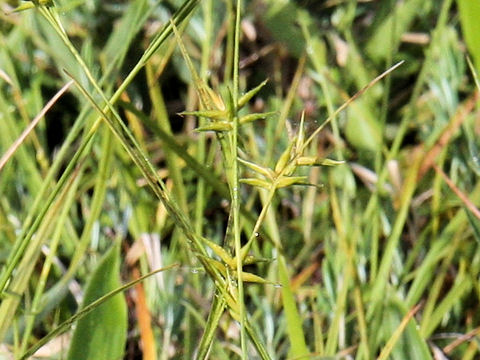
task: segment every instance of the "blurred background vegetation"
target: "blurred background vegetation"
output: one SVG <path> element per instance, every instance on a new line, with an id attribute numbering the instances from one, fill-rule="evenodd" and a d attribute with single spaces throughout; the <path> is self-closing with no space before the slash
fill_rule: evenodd
<path id="1" fill-rule="evenodd" d="M 244 305 L 253 328 L 271 359 L 471 359 L 480 358 L 480 230 L 478 205 L 480 198 L 479 120 L 477 71 L 480 67 L 480 3 L 468 0 L 326 0 L 244 0 L 242 4 L 238 83 L 242 93 L 269 79 L 240 114 L 271 112 L 275 114 L 239 128 L 239 157 L 271 169 L 300 130 L 302 113 L 307 137 L 331 118 L 306 151 L 311 156 L 335 160 L 335 166 L 304 167 L 296 173 L 308 177 L 309 186 L 290 186 L 278 190 L 250 252 L 261 261 L 243 268 L 271 283 L 245 285 Z M 177 220 L 154 194 L 141 170 L 99 116 L 76 84 L 57 100 L 13 155 L 6 152 L 57 91 L 73 76 L 98 103 L 105 103 L 84 72 L 87 67 L 108 99 L 112 96 L 185 1 L 133 0 L 127 1 L 55 0 L 52 4 L 0 2 L 0 249 L 1 276 L 0 355 L 16 359 L 48 336 L 36 356 L 54 359 L 194 359 L 216 297 L 215 285 L 192 253 Z M 231 204 L 218 140 L 213 133 L 193 130 L 206 120 L 178 113 L 199 108 L 195 81 L 171 33 L 120 94 L 114 106 L 194 230 L 230 252 L 228 218 Z M 228 94 L 234 75 L 235 2 L 231 0 L 193 0 L 191 11 L 178 24 L 184 45 L 201 78 L 218 94 Z M 226 311 L 217 321 L 209 356 L 213 359 L 246 358 L 240 344 L 240 326 Z M 180 264 L 133 286 L 87 316 L 76 326 L 48 335 L 88 303 L 127 282 L 169 264 Z M 266 202 L 264 190 L 242 183 L 240 190 L 242 242 L 246 242 Z M 381 73 L 400 61 L 405 62 L 339 113 L 334 111 Z M 81 65 L 46 16 L 49 12 L 57 15 L 69 40 L 84 61 Z M 261 358 L 255 341 L 247 341 L 247 359 Z M 14 13 L 15 6 L 33 4 L 32 8 Z M 218 253 L 207 247 L 208 255 L 218 260 Z M 242 177 L 250 177 L 248 168 L 241 166 Z"/>

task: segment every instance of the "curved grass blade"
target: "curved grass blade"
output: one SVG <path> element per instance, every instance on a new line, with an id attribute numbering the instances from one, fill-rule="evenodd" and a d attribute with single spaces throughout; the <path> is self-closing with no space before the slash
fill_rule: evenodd
<path id="1" fill-rule="evenodd" d="M 82 318 L 102 304 L 116 295 L 132 287 L 136 284 L 157 273 L 171 269 L 179 266 L 179 264 L 173 264 L 163 268 L 155 270 L 110 292 L 104 295 L 83 308 L 83 309 L 61 324 L 57 328 L 53 330 L 23 354 L 20 358 L 20 360 L 26 359 L 33 355 L 38 349 L 55 337 L 67 330 L 73 323 Z"/>
<path id="2" fill-rule="evenodd" d="M 421 304 L 415 306 L 407 312 L 403 303 L 397 299 L 392 299 L 390 305 L 386 310 L 384 331 L 388 331 L 389 325 L 394 326 L 398 324 L 377 359 L 378 360 L 394 359 L 397 360 L 408 358 L 415 359 L 423 359 L 428 360 L 432 358 L 425 341 L 420 335 L 415 321 L 414 316 L 421 307 Z"/>
<path id="3" fill-rule="evenodd" d="M 198 360 L 204 360 L 208 358 L 209 351 L 212 345 L 214 338 L 215 332 L 217 328 L 222 314 L 223 314 L 226 304 L 225 300 L 217 290 L 214 298 L 205 327 L 205 329 L 202 335 L 195 359 Z"/>
<path id="4" fill-rule="evenodd" d="M 15 254 L 9 257 L 9 261 L 3 269 L 0 275 L 0 293 L 5 290 L 7 283 L 21 256 L 31 239 L 43 220 L 49 208 L 58 194 L 65 185 L 69 176 L 73 171 L 80 158 L 91 145 L 96 131 L 102 119 L 98 118 L 80 144 L 77 151 L 71 159 L 59 180 L 48 197 L 46 193 L 49 188 L 49 182 L 45 180 L 44 185 L 36 199 L 31 211 L 25 220 L 21 235 L 18 238 Z M 111 106 L 118 100 L 127 87 L 149 59 L 170 35 L 172 31 L 170 22 L 158 33 L 134 68 L 133 68 L 114 94 L 107 103 Z M 62 31 L 62 27 L 56 22 L 57 17 L 52 15 L 50 12 L 55 10 L 39 7 L 42 13 L 61 37 L 77 60 L 82 66 L 90 80 L 95 84 L 97 89 L 101 89 L 91 75 L 90 72 L 76 50 Z M 199 0 L 186 0 L 183 4 L 172 17 L 172 22 L 176 24 L 180 24 L 191 14 L 198 4 Z M 69 146 L 66 146 L 61 148 L 62 156 L 59 155 L 58 160 L 52 167 L 52 171 L 47 175 L 47 179 L 51 180 L 62 163 L 61 159 L 65 156 Z M 72 143 L 76 135 L 81 129 L 81 122 L 76 122 L 66 141 L 67 145 Z M 33 215 L 39 210 L 38 216 Z M 44 207 L 39 208 L 40 204 Z"/>

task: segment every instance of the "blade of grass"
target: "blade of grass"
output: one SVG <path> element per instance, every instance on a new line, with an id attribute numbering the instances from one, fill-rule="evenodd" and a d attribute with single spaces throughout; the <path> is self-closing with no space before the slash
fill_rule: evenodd
<path id="1" fill-rule="evenodd" d="M 390 338 L 380 354 L 377 358 L 377 360 L 384 360 L 388 359 L 395 345 L 399 340 L 402 335 L 406 329 L 410 321 L 416 313 L 420 310 L 422 304 L 418 304 L 413 308 L 406 314 L 397 328 Z M 431 357 L 422 357 L 422 359 L 427 359 Z M 424 355 L 429 354 L 424 352 L 423 356 Z"/>
<path id="2" fill-rule="evenodd" d="M 113 142 L 111 133 L 109 133 L 107 127 L 102 127 L 100 130 L 103 140 L 101 148 L 101 156 L 98 169 L 99 169 L 95 184 L 93 189 L 93 193 L 89 216 L 85 224 L 79 241 L 76 246 L 75 251 L 71 259 L 69 267 L 62 280 L 56 284 L 60 287 L 72 279 L 79 267 L 91 240 L 91 235 L 93 231 L 94 225 L 98 221 L 101 214 L 103 205 L 107 190 L 108 178 L 113 166 L 113 155 L 115 146 Z"/>
<path id="3" fill-rule="evenodd" d="M 53 225 L 64 226 L 55 221 L 58 213 L 63 206 L 71 206 L 74 199 L 71 195 L 69 198 L 70 202 L 65 203 L 64 200 L 68 193 L 76 177 L 81 175 L 81 168 L 77 168 L 77 173 L 70 177 L 68 184 L 62 190 L 57 200 L 45 215 L 46 221 L 39 228 L 22 257 L 18 259 L 17 270 L 18 275 L 13 277 L 9 285 L 9 292 L 4 294 L 5 298 L 0 305 L 0 339 L 3 339 L 9 328 L 13 320 L 22 295 L 26 289 L 31 275 L 34 270 L 35 265 L 40 254 L 41 245 L 46 242 L 52 230 Z"/>
<path id="4" fill-rule="evenodd" d="M 74 201 L 81 177 L 79 176 L 75 176 L 72 186 L 68 189 L 68 193 L 65 198 L 64 205 L 57 216 L 58 222 L 56 226 L 49 245 L 49 252 L 44 262 L 32 302 L 30 313 L 27 313 L 25 321 L 26 324 L 23 333 L 22 341 L 20 349 L 20 354 L 26 351 L 35 322 L 36 317 L 41 309 L 41 298 L 43 294 L 51 268 L 54 257 L 55 256 L 59 245 L 66 221 Z"/>
<path id="5" fill-rule="evenodd" d="M 82 318 L 114 296 L 130 288 L 142 281 L 157 273 L 169 270 L 180 266 L 177 264 L 173 264 L 153 271 L 116 289 L 109 292 L 86 306 L 81 310 L 67 320 L 62 323 L 25 352 L 20 359 L 27 359 L 31 356 L 41 347 L 53 338 L 64 332 L 78 320 Z"/>
<path id="6" fill-rule="evenodd" d="M 434 46 L 439 40 L 441 31 L 446 25 L 450 8 L 453 0 L 445 0 L 442 5 L 438 19 L 434 30 L 430 47 L 427 49 L 425 59 L 418 75 L 405 113 L 401 121 L 392 144 L 385 158 L 384 163 L 387 164 L 396 158 L 403 140 L 407 132 L 408 127 L 416 114 L 416 105 L 427 77 L 428 70 L 434 60 Z M 383 166 L 379 176 L 376 189 L 369 201 L 365 213 L 369 222 L 372 218 L 372 209 L 378 208 L 378 192 L 383 186 L 388 174 L 388 166 Z M 372 274 L 371 279 L 373 280 L 377 274 Z M 377 256 L 375 253 L 371 256 Z"/>
<path id="7" fill-rule="evenodd" d="M 348 293 L 352 280 L 353 268 L 351 260 L 354 258 L 351 247 L 348 243 L 347 238 L 347 232 L 348 224 L 345 223 L 349 217 L 341 213 L 335 187 L 332 178 L 330 174 L 330 200 L 334 222 L 337 233 L 337 240 L 342 254 L 343 252 L 342 260 L 345 261 L 343 271 L 337 274 L 338 292 L 333 315 L 330 327 L 328 331 L 325 349 L 326 356 L 332 356 L 336 354 L 341 330 L 341 323 L 345 318 L 346 305 Z"/>
<path id="8" fill-rule="evenodd" d="M 457 195 L 469 211 L 478 219 L 480 219 L 480 211 L 469 199 L 453 182 L 439 167 L 434 164 L 433 163 L 433 167 L 437 173 L 439 173 L 452 191 Z"/>
<path id="9" fill-rule="evenodd" d="M 222 277 L 217 268 L 211 263 L 204 247 L 202 238 L 196 234 L 184 214 L 179 208 L 176 202 L 172 200 L 164 183 L 155 170 L 142 150 L 131 135 L 130 131 L 126 129 L 124 123 L 119 129 L 117 123 L 122 121 L 119 118 L 116 125 L 112 120 L 95 102 L 79 82 L 73 79 L 78 88 L 107 123 L 112 131 L 119 140 L 124 148 L 132 159 L 142 172 L 155 194 L 162 202 L 167 209 L 169 214 L 173 216 L 188 240 L 188 245 L 193 251 L 202 265 L 215 282 L 217 286 L 222 292 L 223 296 L 227 297 L 227 303 L 238 305 L 238 299 L 232 297 L 232 295 L 226 291 L 224 285 L 226 280 Z M 264 349 L 260 348 L 258 352 L 262 353 Z M 253 343 L 258 346 L 260 342 Z"/>
<path id="10" fill-rule="evenodd" d="M 418 172 L 422 157 L 418 152 L 415 155 L 405 181 L 401 199 L 401 203 L 396 220 L 395 221 L 392 232 L 387 242 L 383 256 L 381 260 L 377 276 L 372 288 L 371 299 L 370 306 L 367 313 L 369 318 L 372 316 L 373 312 L 378 310 L 378 306 L 383 299 L 383 295 L 386 287 L 391 266 L 395 252 L 403 230 L 412 198 L 417 185 L 417 180 Z"/>
<path id="11" fill-rule="evenodd" d="M 290 347 L 289 356 L 301 359 L 304 358 L 308 358 L 309 351 L 308 351 L 302 326 L 302 318 L 298 311 L 293 293 L 290 286 L 290 278 L 285 257 L 282 255 L 278 255 L 278 271 L 280 283 L 282 285 L 281 292 L 282 292 L 283 308 L 285 313 L 287 324 L 287 332 L 290 343 Z"/>
<path id="12" fill-rule="evenodd" d="M 153 80 L 154 75 L 152 67 L 147 62 L 146 67 L 147 82 L 149 85 L 149 93 L 159 126 L 167 135 L 172 135 L 172 132 L 165 103 L 161 89 L 158 83 Z M 165 150 L 165 155 L 170 177 L 173 182 L 173 194 L 181 209 L 186 213 L 188 209 L 186 195 L 180 169 L 178 165 L 178 158 L 176 154 L 167 147 Z"/>
<path id="13" fill-rule="evenodd" d="M 5 267 L 2 270 L 0 278 L 0 292 L 4 291 L 7 283 L 18 261 L 33 235 L 40 224 L 52 202 L 66 182 L 68 177 L 72 172 L 77 162 L 81 157 L 84 152 L 88 151 L 92 143 L 91 142 L 102 118 L 98 118 L 82 140 L 77 151 L 68 164 L 60 179 L 45 202 L 45 197 L 49 182 L 45 181 L 43 186 L 33 205 L 31 210 L 24 223 L 21 234 L 18 238 L 18 246 L 15 245 L 13 256 L 10 256 Z M 114 104 L 119 98 L 126 88 L 148 60 L 168 37 L 172 31 L 171 25 L 167 24 L 156 36 L 137 64 L 120 86 L 110 100 L 109 104 Z M 66 43 L 69 48 L 80 62 L 83 63 L 83 61 L 69 41 L 58 22 L 55 14 L 52 14 L 50 10 L 40 7 L 40 9 L 47 19 L 51 19 L 52 25 Z M 179 24 L 194 10 L 198 0 L 186 0 L 173 16 L 173 21 Z M 79 132 L 82 125 L 80 121 L 77 121 L 68 136 L 61 150 L 61 155 L 59 159 L 63 158 L 67 152 L 68 146 Z M 61 164 L 60 160 L 53 165 L 47 177 L 50 181 Z M 40 204 L 43 205 L 35 219 L 34 217 Z M 89 79 L 93 80 L 91 74 Z M 88 68 L 83 68 L 88 72 Z"/>
<path id="14" fill-rule="evenodd" d="M 195 359 L 200 360 L 204 360 L 208 358 L 209 351 L 211 348 L 216 330 L 217 330 L 221 315 L 223 314 L 226 304 L 224 298 L 217 292 L 214 297 L 207 321 L 204 327 L 204 331 L 198 347 L 197 352 Z"/>
<path id="15" fill-rule="evenodd" d="M 445 316 L 455 305 L 459 303 L 460 299 L 467 293 L 471 290 L 472 286 L 472 281 L 469 276 L 462 271 L 462 273 L 458 274 L 454 285 L 443 299 L 435 308 L 431 315 L 428 319 L 428 322 L 423 321 L 421 326 L 420 332 L 423 337 L 428 338 L 433 332 L 440 323 Z"/>
<path id="16" fill-rule="evenodd" d="M 48 111 L 58 100 L 69 88 L 73 83 L 73 81 L 69 81 L 52 97 L 42 109 L 39 114 L 35 117 L 29 125 L 22 133 L 6 152 L 4 153 L 0 159 L 0 172 L 4 166 L 7 162 L 13 155 L 21 144 L 24 142 L 27 137 L 33 130 Z"/>
<path id="17" fill-rule="evenodd" d="M 242 353 L 242 359 L 247 360 L 247 350 L 245 322 L 246 312 L 244 301 L 243 270 L 243 263 L 241 239 L 240 214 L 240 194 L 239 172 L 238 155 L 237 151 L 238 147 L 239 125 L 238 109 L 239 91 L 239 65 L 240 61 L 239 57 L 240 45 L 240 24 L 242 0 L 237 0 L 235 13 L 234 42 L 233 75 L 233 89 L 232 93 L 233 103 L 233 128 L 231 142 L 231 158 L 226 160 L 231 162 L 232 170 L 232 175 L 229 181 L 232 193 L 232 206 L 231 211 L 233 214 L 233 225 L 235 256 L 237 260 L 236 264 L 238 296 L 240 319 L 240 337 Z"/>

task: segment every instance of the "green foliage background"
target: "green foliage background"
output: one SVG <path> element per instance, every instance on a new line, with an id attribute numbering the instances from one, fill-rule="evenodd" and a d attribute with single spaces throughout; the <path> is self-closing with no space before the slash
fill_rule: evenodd
<path id="1" fill-rule="evenodd" d="M 192 0 L 58 1 L 0 2 L 0 302 L 0 355 L 9 358 L 27 357 L 39 347 L 48 358 L 81 358 L 91 348 L 94 359 L 187 359 L 196 358 L 329 359 L 333 358 L 380 359 L 474 359 L 479 357 L 480 240 L 479 213 L 480 189 L 478 83 L 480 45 L 478 39 L 478 1 L 393 1 Z M 99 297 L 146 273 L 179 263 L 134 285 L 84 315 L 81 309 Z M 74 81 L 14 152 L 7 152 L 61 86 Z M 380 80 L 374 78 L 401 61 L 405 62 Z"/>

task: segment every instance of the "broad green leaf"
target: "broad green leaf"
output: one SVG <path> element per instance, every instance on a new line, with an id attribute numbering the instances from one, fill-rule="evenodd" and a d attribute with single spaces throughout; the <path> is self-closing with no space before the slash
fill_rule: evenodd
<path id="1" fill-rule="evenodd" d="M 462 32 L 464 36 L 467 47 L 473 58 L 477 72 L 480 72 L 480 37 L 477 35 L 480 34 L 480 23 L 478 20 L 480 16 L 480 1 L 464 0 L 457 0 L 460 18 L 460 22 L 462 27 Z"/>
<path id="2" fill-rule="evenodd" d="M 295 3 L 296 2 L 280 0 L 271 0 L 267 2 L 269 5 L 268 10 L 263 19 L 267 28 L 275 39 L 285 44 L 290 52 L 295 56 L 300 57 L 304 51 L 305 47 L 305 42 L 302 34 L 296 23 L 299 9 Z"/>
<path id="3" fill-rule="evenodd" d="M 109 360 L 122 359 L 126 342 L 127 330 L 127 309 L 126 302 L 122 294 L 117 294 L 107 301 L 79 320 L 74 332 L 68 355 L 69 360 L 83 359 L 86 360 Z M 105 294 L 121 286 L 120 279 L 120 250 L 119 243 L 111 248 L 99 263 L 87 285 L 84 297 L 83 307 L 91 303 Z"/>
<path id="4" fill-rule="evenodd" d="M 367 45 L 367 52 L 374 60 L 381 60 L 386 58 L 391 53 L 392 49 L 395 50 L 400 42 L 401 36 L 409 29 L 411 24 L 415 18 L 419 14 L 419 10 L 422 6 L 424 2 L 423 0 L 406 0 L 408 1 L 396 2 L 387 18 L 378 26 L 376 31 L 372 35 Z M 466 0 L 467 2 L 471 0 Z"/>
<path id="5" fill-rule="evenodd" d="M 346 125 L 346 138 L 358 149 L 375 151 L 379 150 L 381 142 L 381 131 L 379 121 L 374 116 L 366 104 L 362 99 L 358 99 L 356 102 L 350 105 L 349 115 L 349 119 Z"/>

